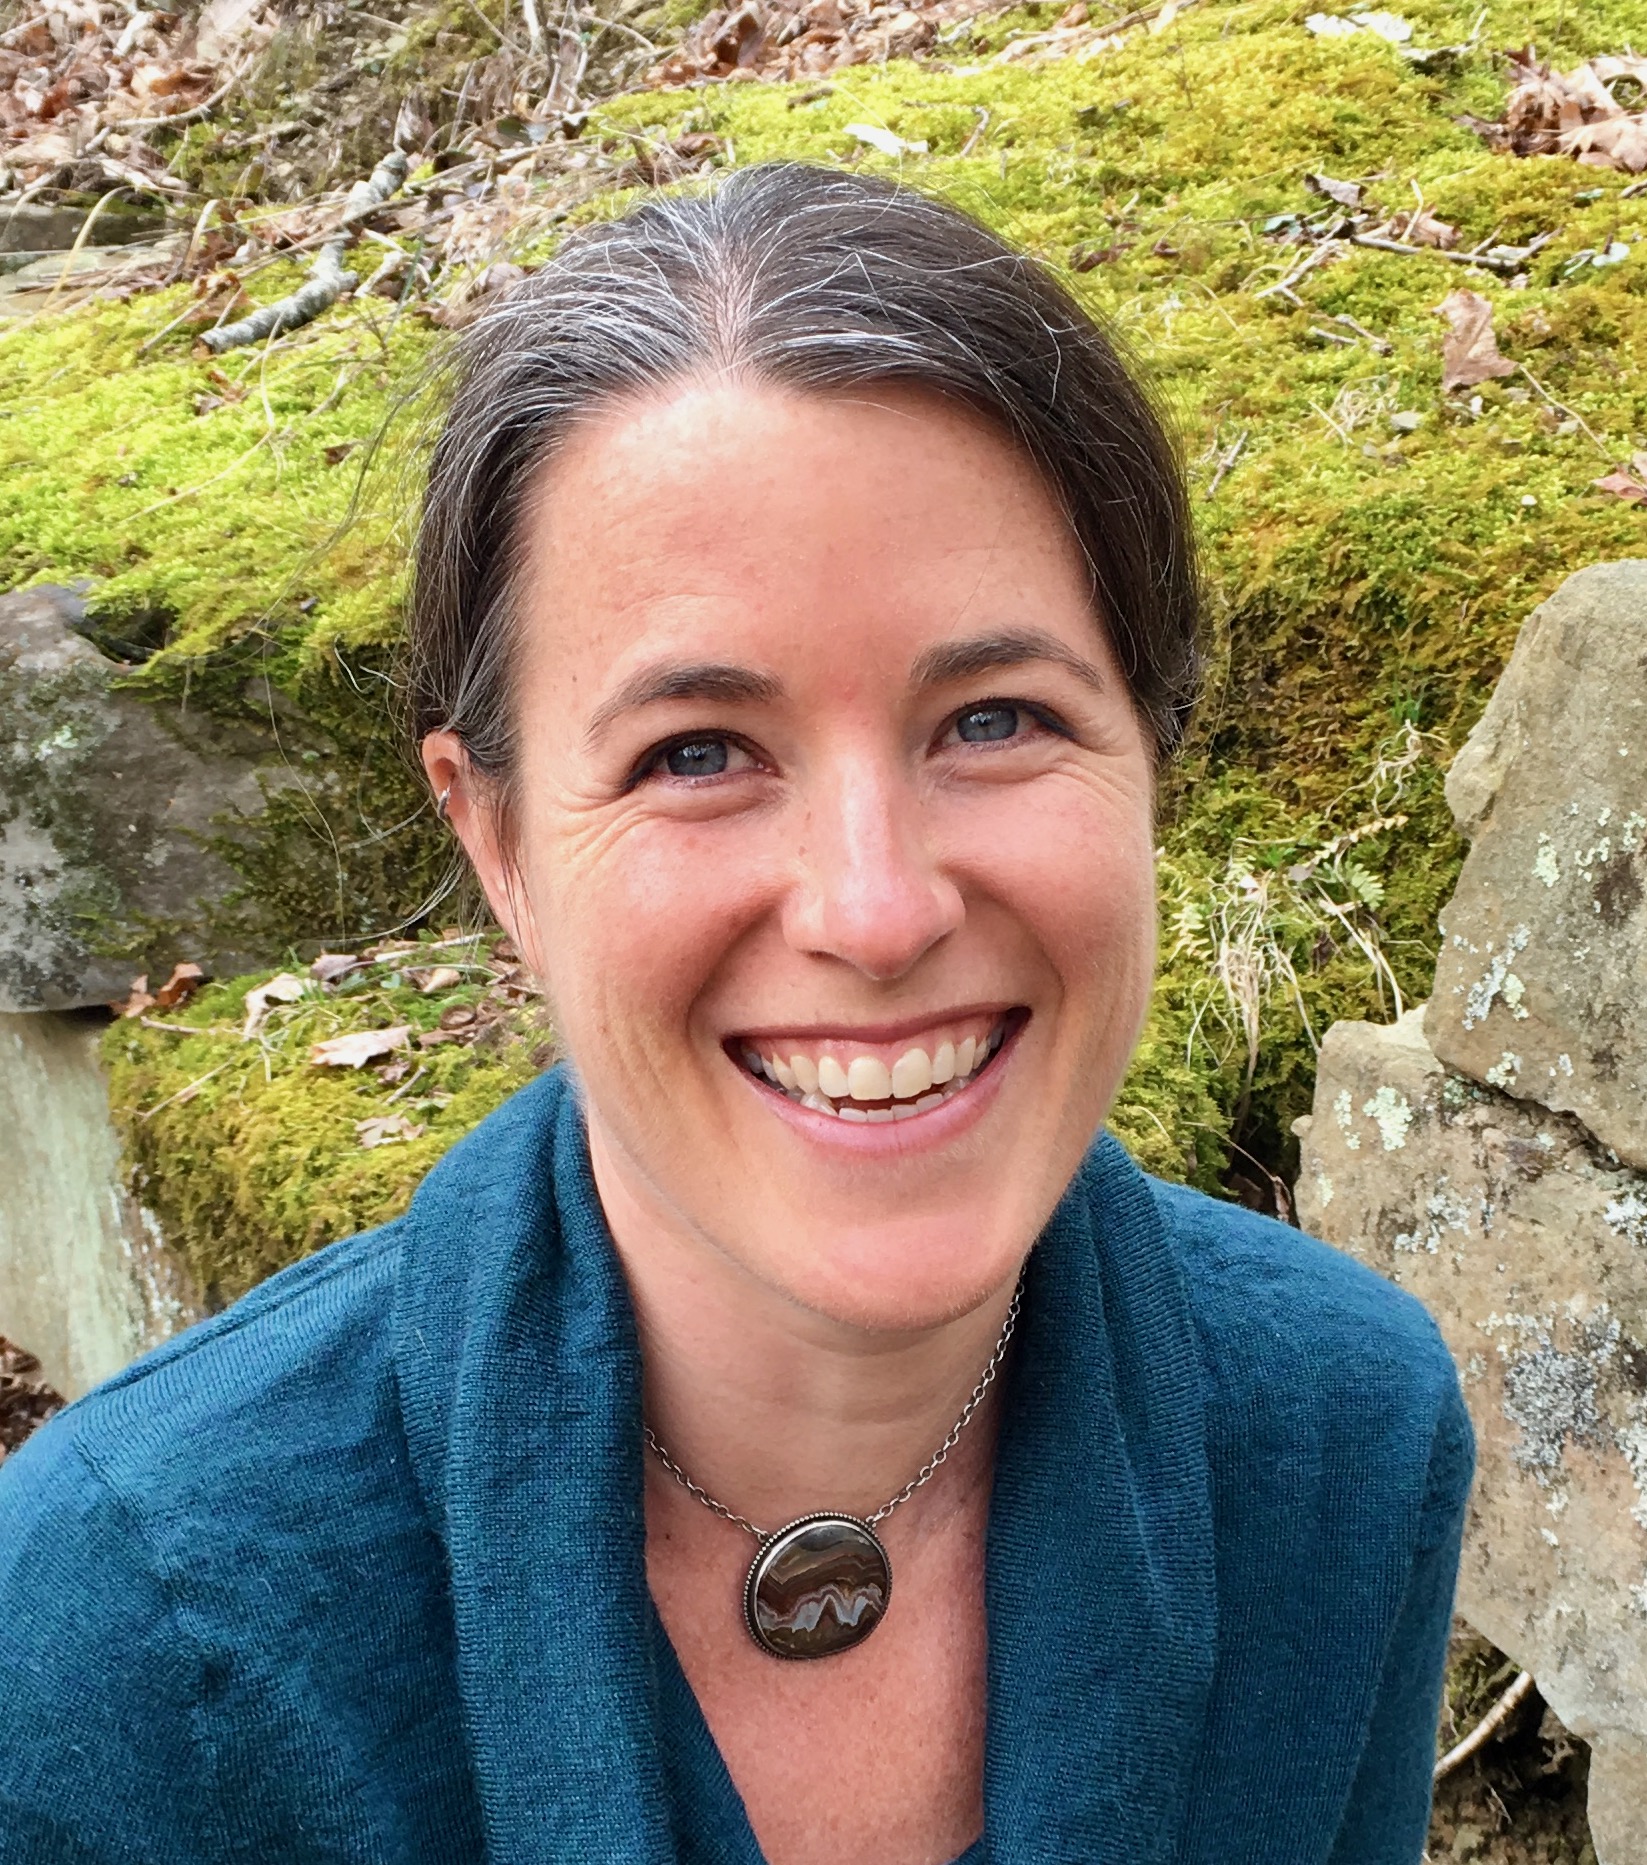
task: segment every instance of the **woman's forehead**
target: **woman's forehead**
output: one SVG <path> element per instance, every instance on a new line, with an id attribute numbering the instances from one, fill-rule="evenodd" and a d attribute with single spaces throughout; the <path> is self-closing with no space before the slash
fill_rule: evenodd
<path id="1" fill-rule="evenodd" d="M 1029 458 L 977 416 L 927 392 L 877 388 L 827 396 L 737 379 L 693 384 L 609 409 L 583 425 L 540 475 L 524 516 L 528 649 L 541 663 L 598 655 L 620 683 L 637 678 L 649 661 L 793 654 L 833 642 L 902 647 L 906 666 L 946 637 L 1071 623 L 1089 655 L 1097 649 L 1085 559 Z"/>

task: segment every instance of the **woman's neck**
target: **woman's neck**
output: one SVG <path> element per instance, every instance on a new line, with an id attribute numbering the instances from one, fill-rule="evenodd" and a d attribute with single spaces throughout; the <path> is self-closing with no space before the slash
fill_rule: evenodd
<path id="1" fill-rule="evenodd" d="M 991 1356 L 1011 1298 L 1010 1287 L 975 1311 L 918 1331 L 874 1332 L 806 1309 L 764 1283 L 665 1208 L 591 1119 L 590 1142 L 595 1181 L 634 1304 L 642 1349 L 646 1422 L 692 1480 L 722 1504 L 767 1529 L 819 1508 L 869 1515 L 900 1490 L 942 1444 Z M 951 1504 L 988 1478 L 994 1432 L 982 1418 L 956 1447 L 944 1486 Z M 930 1507 L 919 1512 L 933 1525 L 951 1512 Z"/>

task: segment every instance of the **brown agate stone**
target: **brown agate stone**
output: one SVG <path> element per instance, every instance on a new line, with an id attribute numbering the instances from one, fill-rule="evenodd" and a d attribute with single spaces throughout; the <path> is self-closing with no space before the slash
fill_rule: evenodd
<path id="1" fill-rule="evenodd" d="M 891 1593 L 891 1564 L 878 1538 L 866 1524 L 852 1517 L 825 1514 L 801 1518 L 766 1538 L 751 1565 L 745 1588 L 745 1617 L 752 1636 L 769 1653 L 786 1659 L 812 1659 L 844 1651 L 866 1639 L 884 1616 Z"/>

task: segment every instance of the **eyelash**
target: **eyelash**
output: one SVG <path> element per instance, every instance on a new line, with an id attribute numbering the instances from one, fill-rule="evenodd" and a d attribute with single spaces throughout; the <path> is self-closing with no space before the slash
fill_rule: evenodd
<path id="1" fill-rule="evenodd" d="M 629 790 L 659 774 L 663 762 L 672 752 L 689 745 L 720 741 L 736 747 L 758 762 L 758 754 L 743 739 L 732 733 L 708 730 L 675 736 L 649 749 L 634 768 L 624 788 Z M 1009 708 L 1022 714 L 1056 736 L 1073 739 L 1075 734 L 1068 724 L 1049 708 L 1017 698 L 989 697 L 973 701 L 951 713 L 938 737 L 943 738 L 956 727 L 960 719 L 970 714 L 1000 708 Z M 693 787 L 718 781 L 721 773 L 705 778 L 673 777 L 671 781 Z M 977 748 L 994 749 L 988 741 L 974 741 Z"/>

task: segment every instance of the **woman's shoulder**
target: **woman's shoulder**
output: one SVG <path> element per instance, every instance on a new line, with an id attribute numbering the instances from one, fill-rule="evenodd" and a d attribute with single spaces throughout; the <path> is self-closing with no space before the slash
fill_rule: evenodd
<path id="1" fill-rule="evenodd" d="M 340 1241 L 267 1280 L 227 1309 L 187 1329 L 67 1407 L 0 1467 L 0 1542 L 12 1547 L 46 1534 L 63 1543 L 117 1539 L 158 1569 L 204 1566 L 211 1545 L 315 1510 L 317 1491 L 364 1475 L 359 1450 L 394 1425 L 391 1326 L 393 1288 L 400 1244 L 396 1223 Z M 0 1573 L 0 1593 L 29 1584 L 28 1570 L 11 1562 Z"/>
<path id="2" fill-rule="evenodd" d="M 1445 1372 L 1453 1365 L 1433 1319 L 1415 1297 L 1347 1254 L 1287 1224 L 1180 1185 L 1150 1181 L 1200 1330 L 1207 1340 L 1250 1354 L 1277 1354 L 1326 1369 L 1343 1365 L 1346 1353 L 1358 1365 Z"/>
<path id="3" fill-rule="evenodd" d="M 1357 1260 L 1289 1225 L 1181 1186 L 1151 1182 L 1180 1269 L 1203 1362 L 1210 1440 L 1243 1460 L 1260 1454 L 1361 1468 L 1371 1456 L 1393 1475 L 1400 1465 L 1419 1474 L 1438 1527 L 1461 1507 L 1473 1466 L 1473 1438 L 1454 1360 L 1433 1318 L 1415 1297 Z"/>

